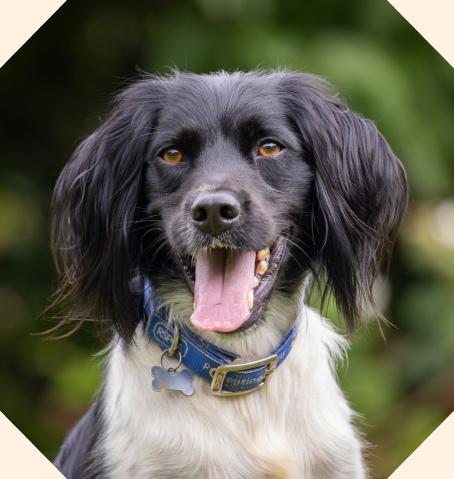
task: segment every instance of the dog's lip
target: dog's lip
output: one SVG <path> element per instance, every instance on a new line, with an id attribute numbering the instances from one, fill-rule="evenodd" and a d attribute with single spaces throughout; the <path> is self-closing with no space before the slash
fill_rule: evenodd
<path id="1" fill-rule="evenodd" d="M 234 333 L 245 331 L 257 323 L 262 317 L 262 312 L 266 301 L 269 297 L 274 288 L 281 265 L 285 262 L 288 253 L 287 242 L 287 238 L 284 236 L 280 236 L 274 243 L 272 247 L 272 253 L 270 257 L 270 265 L 259 285 L 254 292 L 254 304 L 249 316 L 239 329 L 233 332 Z"/>
<path id="2" fill-rule="evenodd" d="M 239 328 L 230 332 L 223 332 L 219 334 L 233 334 L 244 331 L 258 322 L 261 318 L 263 309 L 266 302 L 274 288 L 281 265 L 285 262 L 288 254 L 287 239 L 287 235 L 281 234 L 273 243 L 270 247 L 271 250 L 268 269 L 263 275 L 258 286 L 254 290 L 254 303 L 249 316 Z M 177 259 L 189 288 L 193 294 L 195 285 L 192 270 L 195 255 L 189 254 L 177 254 Z"/>

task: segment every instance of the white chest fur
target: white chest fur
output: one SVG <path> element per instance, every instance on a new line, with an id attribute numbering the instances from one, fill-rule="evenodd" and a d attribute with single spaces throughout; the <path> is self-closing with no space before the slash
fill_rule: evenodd
<path id="1" fill-rule="evenodd" d="M 302 479 L 365 478 L 358 436 L 351 423 L 353 415 L 336 382 L 334 364 L 347 344 L 323 318 L 302 305 L 297 317 L 301 325 L 298 337 L 288 358 L 279 368 L 264 389 L 248 395 L 235 398 L 219 398 L 211 395 L 208 383 L 197 377 L 194 381 L 196 392 L 191 398 L 174 391 L 154 392 L 151 388 L 150 367 L 159 364 L 161 350 L 141 333 L 137 333 L 136 344 L 126 349 L 119 344 L 113 348 L 108 365 L 105 392 L 105 418 L 107 429 L 103 444 L 103 453 L 108 466 L 108 477 L 112 479 L 190 479 Z M 268 354 L 272 349 L 263 338 L 273 334 L 262 330 L 250 344 L 251 353 Z"/>

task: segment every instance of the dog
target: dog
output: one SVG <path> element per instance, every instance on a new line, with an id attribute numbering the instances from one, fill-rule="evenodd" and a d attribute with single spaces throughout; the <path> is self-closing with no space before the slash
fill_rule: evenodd
<path id="1" fill-rule="evenodd" d="M 323 297 L 332 294 L 350 332 L 361 322 L 365 306 L 373 305 L 372 286 L 389 251 L 407 204 L 407 183 L 404 168 L 374 124 L 351 111 L 320 78 L 308 74 L 284 71 L 193 74 L 175 71 L 167 76 L 142 76 L 117 95 L 108 118 L 77 149 L 57 180 L 52 206 L 52 247 L 61 281 L 57 299 L 72 304 L 67 317 L 94 320 L 113 329 L 103 384 L 91 408 L 68 436 L 54 463 L 68 479 L 175 479 L 179 478 L 238 479 L 360 479 L 368 476 L 362 436 L 355 427 L 355 416 L 337 384 L 335 367 L 349 343 L 320 313 L 305 305 L 310 285 L 325 285 Z"/>

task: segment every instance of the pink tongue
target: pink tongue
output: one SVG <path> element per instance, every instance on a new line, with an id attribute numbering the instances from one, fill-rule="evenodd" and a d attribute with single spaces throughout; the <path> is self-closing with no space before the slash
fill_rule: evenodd
<path id="1" fill-rule="evenodd" d="M 197 257 L 195 274 L 194 311 L 191 317 L 192 324 L 201 330 L 208 330 L 222 332 L 229 332 L 238 329 L 246 320 L 250 313 L 247 301 L 248 292 L 252 290 L 254 285 L 255 262 L 256 252 L 239 252 L 220 249 L 214 249 L 204 253 Z"/>

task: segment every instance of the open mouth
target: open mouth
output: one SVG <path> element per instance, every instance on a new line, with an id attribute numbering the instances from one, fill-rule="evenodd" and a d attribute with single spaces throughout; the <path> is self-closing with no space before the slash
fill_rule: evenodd
<path id="1" fill-rule="evenodd" d="M 227 333 L 247 328 L 256 322 L 260 317 L 263 306 L 275 283 L 277 274 L 286 254 L 286 243 L 285 238 L 281 237 L 270 246 L 259 251 L 242 251 L 225 247 L 208 248 L 201 251 L 195 256 L 179 256 L 189 284 L 194 293 L 194 308 L 191 318 L 191 323 L 199 330 Z"/>

